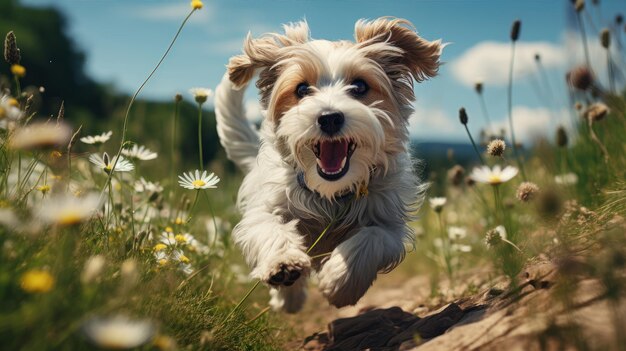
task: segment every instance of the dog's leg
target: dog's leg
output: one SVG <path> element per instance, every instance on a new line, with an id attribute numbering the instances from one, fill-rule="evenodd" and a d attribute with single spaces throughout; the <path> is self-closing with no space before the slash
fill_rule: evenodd
<path id="1" fill-rule="evenodd" d="M 284 286 L 272 287 L 270 291 L 271 300 L 270 301 L 270 306 L 275 310 L 282 310 L 288 313 L 295 313 L 300 311 L 306 301 L 307 295 L 306 289 L 307 281 L 306 277 L 301 277 L 291 286 Z"/>
<path id="2" fill-rule="evenodd" d="M 365 293 L 376 278 L 378 271 L 382 270 L 398 263 L 403 258 L 405 250 L 403 240 L 407 229 L 402 227 L 393 229 L 379 226 L 369 226 L 362 229 L 352 237 L 336 247 L 329 258 L 323 265 L 319 273 L 319 288 L 328 301 L 337 307 L 342 307 L 348 305 L 354 305 Z"/>
<path id="3" fill-rule="evenodd" d="M 248 263 L 252 269 L 251 276 L 273 286 L 291 286 L 301 277 L 309 274 L 311 264 L 310 257 L 305 253 L 304 238 L 298 233 L 296 220 L 284 223 L 279 216 L 260 210 L 252 210 L 245 213 L 243 218 L 233 231 L 233 237 L 236 244 L 241 248 Z"/>

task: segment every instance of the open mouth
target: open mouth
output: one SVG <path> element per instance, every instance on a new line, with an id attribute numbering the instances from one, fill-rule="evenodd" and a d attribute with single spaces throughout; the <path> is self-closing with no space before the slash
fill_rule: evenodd
<path id="1" fill-rule="evenodd" d="M 313 144 L 313 150 L 317 159 L 317 169 L 318 173 L 323 179 L 331 181 L 337 180 L 344 176 L 348 171 L 350 158 L 356 148 L 356 145 L 354 141 L 350 139 L 334 139 L 332 140 L 320 140 Z"/>

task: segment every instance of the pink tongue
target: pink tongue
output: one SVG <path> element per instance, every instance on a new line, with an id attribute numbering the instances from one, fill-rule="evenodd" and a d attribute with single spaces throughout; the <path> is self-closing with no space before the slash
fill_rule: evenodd
<path id="1" fill-rule="evenodd" d="M 338 172 L 341 168 L 343 159 L 347 156 L 348 148 L 348 143 L 345 139 L 340 141 L 322 141 L 320 144 L 320 153 L 319 157 L 323 170 L 327 172 Z"/>

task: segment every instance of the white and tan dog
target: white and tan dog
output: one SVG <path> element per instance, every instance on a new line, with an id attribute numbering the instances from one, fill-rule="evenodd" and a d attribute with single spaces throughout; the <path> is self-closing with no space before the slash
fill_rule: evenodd
<path id="1" fill-rule="evenodd" d="M 218 133 L 229 158 L 247 174 L 239 191 L 238 202 L 243 218 L 233 231 L 233 237 L 252 269 L 251 276 L 271 285 L 271 306 L 290 312 L 299 311 L 306 298 L 306 280 L 312 269 L 319 276 L 319 288 L 330 303 L 338 307 L 355 304 L 365 293 L 380 272 L 388 272 L 401 262 L 405 254 L 405 246 L 413 243 L 413 233 L 406 223 L 421 202 L 424 186 L 419 185 L 408 150 L 409 137 L 407 127 L 414 100 L 413 84 L 437 75 L 442 44 L 438 41 L 429 42 L 418 36 L 408 21 L 391 18 L 381 18 L 373 21 L 359 20 L 355 27 L 355 42 L 343 41 L 310 40 L 307 22 L 301 22 L 284 26 L 284 34 L 268 34 L 256 39 L 246 38 L 242 55 L 231 58 L 226 75 L 217 89 L 215 104 Z M 243 104 L 244 89 L 257 71 L 259 75 L 257 83 L 265 116 L 259 132 L 255 131 L 246 119 Z M 333 219 L 338 219 L 311 252 L 306 251 Z"/>

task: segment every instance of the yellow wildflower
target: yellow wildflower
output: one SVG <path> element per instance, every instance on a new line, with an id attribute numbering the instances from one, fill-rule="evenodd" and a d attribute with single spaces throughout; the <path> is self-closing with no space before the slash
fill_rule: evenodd
<path id="1" fill-rule="evenodd" d="M 177 234 L 176 236 L 175 234 L 175 240 L 179 243 L 186 243 L 187 240 L 186 240 L 185 236 L 181 234 Z"/>
<path id="2" fill-rule="evenodd" d="M 173 233 L 173 228 L 168 226 L 168 227 L 165 228 L 165 231 L 169 233 Z"/>
<path id="3" fill-rule="evenodd" d="M 158 244 L 156 244 L 153 249 L 155 250 L 153 251 L 157 251 L 157 252 L 162 250 L 166 248 L 167 246 L 167 245 L 160 243 Z"/>
<path id="4" fill-rule="evenodd" d="M 26 73 L 26 70 L 24 66 L 17 64 L 13 64 L 10 69 L 13 75 L 14 75 L 18 77 L 24 77 Z"/>
<path id="5" fill-rule="evenodd" d="M 178 225 L 180 225 L 184 223 L 183 219 L 179 217 L 178 216 L 175 220 L 175 224 Z"/>
<path id="6" fill-rule="evenodd" d="M 20 283 L 21 288 L 25 291 L 29 293 L 45 293 L 49 291 L 53 288 L 55 281 L 54 277 L 46 271 L 42 270 L 29 270 L 21 276 Z"/>
<path id="7" fill-rule="evenodd" d="M 35 188 L 43 194 L 47 194 L 50 190 L 51 189 L 49 185 L 40 185 L 42 186 L 37 186 L 37 188 Z"/>
<path id="8" fill-rule="evenodd" d="M 201 0 L 192 0 L 190 4 L 193 10 L 198 10 L 203 8 L 203 4 Z"/>

